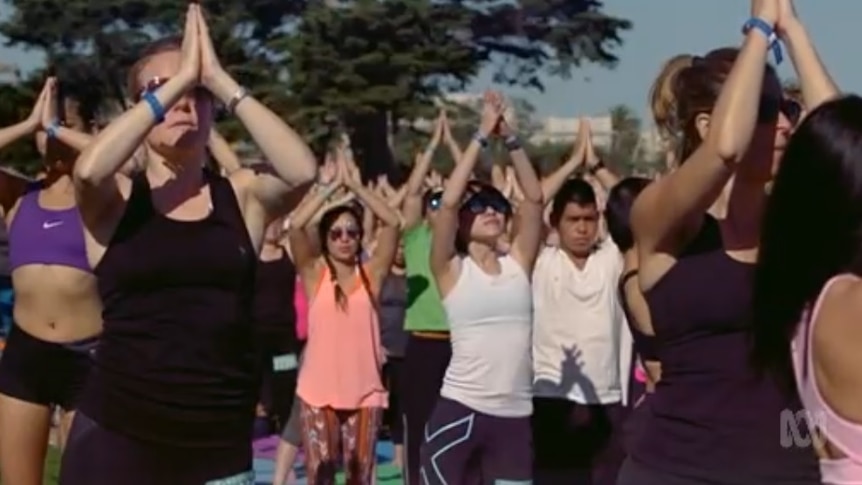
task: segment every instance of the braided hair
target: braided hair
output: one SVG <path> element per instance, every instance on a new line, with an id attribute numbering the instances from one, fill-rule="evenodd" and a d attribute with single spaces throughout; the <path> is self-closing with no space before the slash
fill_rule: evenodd
<path id="1" fill-rule="evenodd" d="M 342 214 L 349 214 L 355 221 L 359 232 L 358 239 L 359 243 L 355 257 L 355 263 L 359 270 L 360 279 L 364 289 L 374 302 L 370 281 L 362 263 L 362 247 L 361 242 L 364 236 L 364 232 L 361 223 L 362 215 L 355 207 L 348 205 L 341 205 L 328 210 L 322 215 L 318 228 L 318 233 L 323 259 L 327 266 L 334 289 L 336 304 L 341 311 L 347 311 L 347 294 L 339 283 L 333 262 L 327 248 L 327 243 L 330 230 Z"/>

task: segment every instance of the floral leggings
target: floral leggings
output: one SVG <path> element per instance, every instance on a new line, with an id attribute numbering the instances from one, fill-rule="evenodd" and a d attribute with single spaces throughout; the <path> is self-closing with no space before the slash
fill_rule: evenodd
<path id="1" fill-rule="evenodd" d="M 300 413 L 304 448 L 306 457 L 307 484 L 312 485 L 334 485 L 339 457 L 343 459 L 347 485 L 370 485 L 375 482 L 376 444 L 382 408 L 362 408 L 354 410 L 337 410 L 328 407 L 318 408 L 310 406 L 303 402 Z"/>

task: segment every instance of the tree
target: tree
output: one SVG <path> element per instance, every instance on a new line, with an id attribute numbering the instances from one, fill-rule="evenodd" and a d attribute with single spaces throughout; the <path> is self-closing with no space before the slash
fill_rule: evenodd
<path id="1" fill-rule="evenodd" d="M 434 100 L 444 93 L 462 89 L 485 66 L 494 65 L 496 82 L 542 89 L 542 72 L 565 77 L 586 61 L 612 67 L 618 60 L 610 49 L 621 44 L 620 32 L 631 27 L 630 22 L 600 13 L 601 2 L 593 0 L 522 0 L 518 2 L 431 0 L 345 0 L 309 6 L 296 31 L 282 31 L 283 38 L 273 43 L 275 51 L 286 50 L 290 90 L 297 108 L 296 117 L 315 140 L 324 139 L 342 128 L 350 134 L 359 160 L 370 174 L 386 171 L 394 162 L 388 141 L 393 132 L 403 129 L 401 121 L 433 116 Z"/>
<path id="2" fill-rule="evenodd" d="M 611 127 L 613 131 L 611 143 L 608 154 L 609 160 L 617 167 L 630 171 L 632 167 L 640 156 L 639 149 L 641 138 L 641 121 L 630 107 L 623 105 L 616 105 L 610 109 Z"/>
<path id="3" fill-rule="evenodd" d="M 43 50 L 47 55 L 49 65 L 69 91 L 89 104 L 122 103 L 129 94 L 125 92 L 125 73 L 144 45 L 156 38 L 179 33 L 189 0 L 6 0 L 14 9 L 12 15 L 0 25 L 0 32 L 8 38 L 10 44 Z M 295 16 L 303 10 L 306 2 L 297 0 L 207 0 L 206 5 L 211 33 L 219 51 L 222 63 L 244 84 L 263 97 L 271 97 L 274 83 L 279 84 L 266 46 L 275 31 L 283 27 L 285 19 Z M 229 136 L 236 135 L 236 125 L 228 125 Z"/>

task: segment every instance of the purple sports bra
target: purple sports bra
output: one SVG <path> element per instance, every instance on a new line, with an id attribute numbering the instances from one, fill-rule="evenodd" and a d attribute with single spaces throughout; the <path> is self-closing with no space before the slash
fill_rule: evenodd
<path id="1" fill-rule="evenodd" d="M 9 248 L 10 270 L 26 265 L 33 264 L 67 266 L 87 272 L 92 272 L 87 257 L 85 245 L 83 227 L 77 207 L 60 210 L 50 210 L 42 208 L 39 204 L 38 197 L 41 190 L 40 186 L 34 185 L 24 194 L 9 230 Z"/>

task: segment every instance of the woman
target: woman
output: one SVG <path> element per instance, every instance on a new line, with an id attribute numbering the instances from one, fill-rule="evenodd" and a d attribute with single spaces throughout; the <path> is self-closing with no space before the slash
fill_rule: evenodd
<path id="1" fill-rule="evenodd" d="M 183 40 L 161 39 L 146 49 L 130 71 L 128 88 L 140 101 L 102 131 L 80 156 L 74 168 L 75 190 L 85 228 L 88 260 L 96 273 L 104 307 L 104 331 L 70 436 L 61 469 L 61 485 L 141 484 L 163 483 L 197 485 L 211 481 L 250 482 L 252 459 L 250 443 L 258 390 L 252 320 L 254 269 L 268 223 L 287 213 L 293 190 L 313 180 L 317 165 L 309 148 L 292 129 L 242 89 L 219 65 L 199 6 L 192 2 L 187 12 Z M 227 179 L 204 169 L 207 142 L 212 124 L 214 99 L 221 101 L 243 123 L 271 165 L 271 170 L 237 170 Z M 141 144 L 145 145 L 146 169 L 130 178 L 119 170 Z"/>
<path id="2" fill-rule="evenodd" d="M 386 356 L 386 363 L 383 370 L 386 387 L 389 393 L 388 407 L 383 417 L 389 436 L 394 446 L 392 465 L 400 469 L 404 466 L 404 429 L 402 417 L 402 391 L 405 377 L 403 370 L 405 353 L 409 334 L 404 330 L 408 291 L 403 245 L 400 243 L 392 266 L 381 287 L 379 302 L 381 340 Z"/>
<path id="3" fill-rule="evenodd" d="M 101 330 L 101 305 L 85 250 L 84 235 L 73 190 L 72 172 L 76 151 L 85 147 L 90 137 L 76 130 L 87 131 L 79 120 L 88 118 L 68 110 L 69 118 L 77 117 L 79 122 L 73 128 L 61 125 L 58 116 L 58 104 L 72 104 L 58 98 L 56 79 L 48 78 L 29 119 L 0 131 L 0 149 L 19 138 L 35 132 L 37 147 L 45 162 L 45 177 L 37 183 L 27 184 L 22 180 L 3 174 L 2 207 L 9 233 L 11 275 L 16 296 L 14 304 L 14 321 L 0 365 L 0 468 L 3 482 L 14 484 L 41 484 L 53 408 L 58 407 L 65 411 L 60 428 L 60 445 L 64 442 L 73 415 L 78 406 L 80 392 L 90 368 L 90 353 Z"/>
<path id="4" fill-rule="evenodd" d="M 784 151 L 792 125 L 782 110 L 782 87 L 773 69 L 766 64 L 772 29 L 784 36 L 800 78 L 812 83 L 811 97 L 822 96 L 832 85 L 803 30 L 799 30 L 790 0 L 759 0 L 751 3 L 755 21 L 749 23 L 741 49 L 721 49 L 696 58 L 675 75 L 674 87 L 681 141 L 680 168 L 645 188 L 632 207 L 631 221 L 639 260 L 638 283 L 650 310 L 652 327 L 660 343 L 658 357 L 662 364 L 660 385 L 646 407 L 642 432 L 636 436 L 617 482 L 621 485 L 729 484 L 740 485 L 771 483 L 820 484 L 812 450 L 782 446 L 775 434 L 781 412 L 800 408 L 797 396 L 781 392 L 775 381 L 758 375 L 748 359 L 753 273 L 757 256 L 760 221 L 774 159 Z M 712 229 L 707 213 L 727 185 L 727 206 L 715 208 L 726 215 L 718 221 L 721 245 L 692 250 L 701 234 Z"/>
<path id="5" fill-rule="evenodd" d="M 530 416 L 532 412 L 531 319 L 532 304 L 530 278 L 542 237 L 542 190 L 540 182 L 522 147 L 502 116 L 506 107 L 498 93 L 486 92 L 479 130 L 447 181 L 437 214 L 432 221 L 431 270 L 442 297 L 451 330 L 452 358 L 446 372 L 437 405 L 428 422 L 421 454 L 422 474 L 426 483 L 468 483 L 480 474 L 485 482 L 530 481 L 532 476 Z M 495 133 L 504 137 L 523 195 L 516 214 L 510 254 L 500 254 L 497 250 L 499 240 L 505 232 L 509 206 L 502 194 L 491 186 L 469 181 L 481 149 Z"/>
<path id="6" fill-rule="evenodd" d="M 338 456 L 343 456 L 348 484 L 373 484 L 376 459 L 375 448 L 380 417 L 387 404 L 387 395 L 380 377 L 384 360 L 378 320 L 378 303 L 383 283 L 396 254 L 400 225 L 399 215 L 371 190 L 363 185 L 358 168 L 348 159 L 344 149 L 339 149 L 336 168 L 328 164 L 321 173 L 320 188 L 292 214 L 289 238 L 295 262 L 309 300 L 309 331 L 296 393 L 301 402 L 301 422 L 308 480 L 310 485 L 334 483 Z M 342 185 L 352 191 L 367 210 L 371 210 L 381 223 L 374 252 L 368 261 L 362 261 L 362 215 L 350 206 L 338 206 L 324 213 L 318 226 L 319 250 L 307 233 L 306 226 L 325 201 Z"/>
<path id="7" fill-rule="evenodd" d="M 263 427 L 264 436 L 280 433 L 290 417 L 296 385 L 298 361 L 301 345 L 296 333 L 296 314 L 293 303 L 296 269 L 285 247 L 281 218 L 271 222 L 266 231 L 256 271 L 255 294 L 253 314 L 261 369 L 263 379 L 260 398 L 262 414 L 268 425 Z"/>
<path id="8" fill-rule="evenodd" d="M 859 324 L 860 312 L 860 241 L 859 236 L 862 169 L 858 160 L 862 149 L 862 98 L 850 96 L 825 103 L 810 113 L 791 138 L 774 183 L 764 218 L 759 259 L 755 277 L 754 357 L 758 365 L 784 384 L 787 393 L 799 392 L 806 411 L 803 419 L 792 415 L 792 425 L 809 427 L 795 430 L 802 439 L 814 438 L 814 445 L 820 457 L 820 468 L 824 483 L 832 485 L 862 484 L 862 409 L 859 347 L 862 341 Z M 804 232 L 792 229 L 801 218 L 811 221 Z M 794 442 L 790 446 L 806 445 Z"/>
<path id="9" fill-rule="evenodd" d="M 638 195 L 651 181 L 645 178 L 629 177 L 619 182 L 611 189 L 606 203 L 605 214 L 609 235 L 623 256 L 623 272 L 618 284 L 621 303 L 634 340 L 633 377 L 630 381 L 629 402 L 634 407 L 640 404 L 643 397 L 654 392 L 656 384 L 660 377 L 660 364 L 657 357 L 657 344 L 655 336 L 651 329 L 649 309 L 637 285 L 638 264 L 637 253 L 630 227 L 630 214 L 631 208 Z"/>

